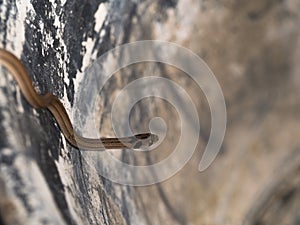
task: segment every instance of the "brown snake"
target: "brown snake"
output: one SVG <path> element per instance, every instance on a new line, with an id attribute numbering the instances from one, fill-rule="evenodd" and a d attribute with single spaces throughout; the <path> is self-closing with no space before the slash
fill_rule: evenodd
<path id="1" fill-rule="evenodd" d="M 74 131 L 72 124 L 66 111 L 63 105 L 57 97 L 50 93 L 43 95 L 38 94 L 32 85 L 32 82 L 26 69 L 19 59 L 15 57 L 12 53 L 0 48 L 0 65 L 4 66 L 7 69 L 17 82 L 20 88 L 22 93 L 29 104 L 36 109 L 40 108 L 49 110 L 55 118 L 65 138 L 72 146 L 80 149 L 89 150 L 121 149 L 128 148 L 137 149 L 146 148 L 150 146 L 158 140 L 158 136 L 150 133 L 144 133 L 135 135 L 130 137 L 114 138 L 107 138 L 93 139 L 82 137 Z"/>

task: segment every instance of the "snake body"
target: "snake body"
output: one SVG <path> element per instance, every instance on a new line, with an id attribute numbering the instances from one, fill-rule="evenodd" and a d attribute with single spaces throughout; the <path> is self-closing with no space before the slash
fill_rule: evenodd
<path id="1" fill-rule="evenodd" d="M 104 138 L 94 139 L 82 137 L 74 131 L 73 127 L 65 108 L 59 99 L 54 95 L 50 93 L 43 95 L 38 94 L 32 85 L 32 81 L 25 67 L 19 59 L 11 53 L 4 49 L 0 49 L 0 65 L 4 66 L 14 78 L 18 84 L 22 93 L 29 104 L 36 109 L 48 109 L 56 119 L 61 131 L 68 142 L 74 147 L 79 149 L 90 150 L 120 149 L 128 148 L 137 149 L 146 148 L 150 146 L 158 140 L 157 135 L 150 133 L 144 133 L 135 135 L 130 137 L 114 138 Z"/>

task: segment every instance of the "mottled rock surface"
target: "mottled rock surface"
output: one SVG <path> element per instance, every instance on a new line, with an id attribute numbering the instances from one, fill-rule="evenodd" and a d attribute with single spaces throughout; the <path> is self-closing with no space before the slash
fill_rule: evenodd
<path id="1" fill-rule="evenodd" d="M 103 136 L 114 136 L 109 114 L 115 98 L 124 86 L 137 78 L 154 75 L 174 80 L 188 92 L 197 107 L 201 124 L 201 133 L 197 150 L 186 166 L 170 179 L 154 185 L 139 187 L 120 185 L 102 177 L 97 169 L 97 153 L 81 152 L 67 144 L 52 116 L 47 110 L 34 110 L 27 103 L 10 75 L 2 69 L 0 79 L 0 219 L 1 224 L 185 224 L 216 225 L 299 224 L 300 218 L 300 159 L 299 120 L 300 104 L 299 100 L 300 70 L 300 4 L 298 0 L 258 0 L 248 1 L 226 0 L 200 1 L 196 0 L 132 1 L 127 0 L 95 1 L 69 0 L 9 1 L 0 1 L 0 47 L 11 51 L 23 62 L 30 74 L 36 89 L 41 93 L 52 92 L 62 100 L 72 120 L 86 116 L 88 112 L 79 112 L 73 108 L 79 93 L 83 91 L 81 83 L 88 74 L 84 71 L 99 56 L 118 45 L 139 40 L 157 39 L 176 43 L 190 49 L 204 60 L 216 76 L 223 91 L 227 107 L 227 131 L 221 151 L 214 163 L 204 172 L 198 172 L 198 165 L 210 133 L 210 113 L 207 101 L 200 88 L 183 72 L 171 66 L 155 63 L 132 65 L 117 72 L 99 94 L 96 109 L 98 117 L 93 120 Z M 162 160 L 170 154 L 180 135 L 178 116 L 174 108 L 160 99 L 149 98 L 134 107 L 130 117 L 130 123 L 134 132 L 147 131 L 150 118 L 161 116 L 169 127 L 165 141 L 151 154 L 128 151 L 112 153 L 122 161 L 139 165 L 147 165 Z M 168 95 L 177 96 L 176 89 Z M 193 133 L 193 124 L 189 124 Z"/>

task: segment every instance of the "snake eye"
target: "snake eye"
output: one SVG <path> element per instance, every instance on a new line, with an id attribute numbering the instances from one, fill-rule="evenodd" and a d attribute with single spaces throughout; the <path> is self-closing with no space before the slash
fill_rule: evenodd
<path id="1" fill-rule="evenodd" d="M 143 134 L 138 134 L 134 136 L 138 139 L 146 139 L 150 137 L 152 135 L 149 133 L 141 133 Z"/>

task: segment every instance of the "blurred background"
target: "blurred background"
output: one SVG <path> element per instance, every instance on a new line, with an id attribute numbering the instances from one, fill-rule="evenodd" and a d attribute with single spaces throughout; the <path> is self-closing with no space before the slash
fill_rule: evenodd
<path id="1" fill-rule="evenodd" d="M 300 103 L 298 97 L 300 93 L 300 0 L 208 0 L 120 1 L 116 0 L 108 1 L 42 1 L 0 1 L 1 16 L 0 31 L 1 46 L 12 51 L 24 62 L 40 92 L 52 92 L 61 97 L 71 116 L 74 98 L 85 90 L 80 83 L 87 67 L 102 54 L 115 46 L 139 40 L 160 40 L 173 42 L 191 50 L 204 60 L 216 77 L 222 89 L 227 109 L 227 129 L 221 150 L 211 167 L 199 173 L 198 166 L 210 135 L 211 123 L 210 109 L 206 97 L 194 81 L 182 71 L 169 65 L 148 62 L 129 66 L 117 72 L 105 85 L 98 98 L 97 107 L 99 117 L 97 124 L 102 136 L 113 136 L 110 114 L 112 105 L 119 91 L 132 81 L 145 76 L 161 76 L 174 81 L 184 88 L 192 99 L 198 111 L 201 128 L 198 146 L 190 161 L 176 174 L 167 180 L 150 186 L 138 187 L 120 185 L 102 177 L 98 174 L 94 153 L 80 153 L 65 143 L 49 113 L 38 111 L 36 115 L 25 103 L 16 100 L 13 105 L 2 104 L 2 114 L 7 111 L 10 116 L 1 118 L 4 139 L 1 154 L 1 194 L 6 200 L 0 200 L 1 216 L 4 224 L 30 220 L 39 223 L 41 218 L 51 223 L 55 221 L 62 224 L 129 224 L 250 225 L 300 225 L 300 219 L 300 128 L 299 124 Z M 154 98 L 147 98 L 135 105 L 130 114 L 130 124 L 134 132 L 148 131 L 149 122 L 154 116 L 163 118 L 168 128 L 166 138 L 156 150 L 149 153 L 126 151 L 113 154 L 122 161 L 137 165 L 149 165 L 166 158 L 172 151 L 180 136 L 180 122 L 176 109 L 166 101 Z M 31 126 L 42 129 L 23 145 L 23 139 L 13 139 L 8 131 L 12 126 L 17 134 Z M 13 152 L 38 166 L 28 171 L 28 166 L 8 162 Z M 25 114 L 15 108 L 23 106 L 26 114 L 34 115 L 23 125 L 11 125 L 15 118 Z M 6 92 L 7 84 L 4 80 L 1 85 L 3 94 L 17 100 L 16 91 Z M 24 180 L 38 172 L 45 180 L 33 181 L 30 185 Z M 20 185 L 35 187 L 24 191 L 22 198 L 13 187 Z M 26 206 L 32 199 L 40 201 L 41 206 Z M 179 99 L 176 90 L 166 90 L 167 94 Z M 58 213 L 53 213 L 47 205 L 48 201 L 52 202 Z M 38 194 L 42 190 L 50 196 L 46 200 Z M 30 154 L 25 154 L 15 146 L 23 146 Z M 39 182 L 44 183 L 48 190 L 41 189 Z M 84 112 L 75 112 L 76 117 L 84 116 Z M 190 132 L 194 132 L 196 128 L 190 123 Z M 15 180 L 13 174 L 19 174 L 20 179 Z M 9 201 L 13 209 L 6 207 Z M 34 212 L 43 212 L 39 216 Z M 33 126 L 31 120 L 38 124 Z"/>

